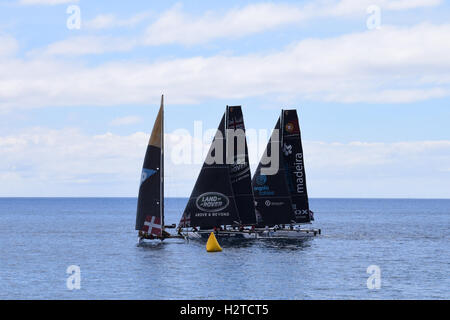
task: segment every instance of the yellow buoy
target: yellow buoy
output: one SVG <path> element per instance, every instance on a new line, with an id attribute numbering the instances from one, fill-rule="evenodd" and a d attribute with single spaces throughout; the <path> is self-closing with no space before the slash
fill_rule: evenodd
<path id="1" fill-rule="evenodd" d="M 211 232 L 211 233 L 206 244 L 206 248 L 207 252 L 221 252 L 222 250 L 213 232 Z"/>

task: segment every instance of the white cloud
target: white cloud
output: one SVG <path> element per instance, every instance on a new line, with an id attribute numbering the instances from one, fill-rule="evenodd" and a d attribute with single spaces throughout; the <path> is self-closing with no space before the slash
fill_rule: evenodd
<path id="1" fill-rule="evenodd" d="M 132 16 L 126 19 L 122 19 L 118 18 L 115 14 L 102 14 L 98 15 L 90 21 L 83 22 L 83 28 L 85 27 L 89 29 L 105 29 L 117 27 L 131 27 L 135 26 L 145 20 L 149 15 L 146 11 Z"/>
<path id="2" fill-rule="evenodd" d="M 22 5 L 55 5 L 72 3 L 76 3 L 80 0 L 19 0 L 19 2 L 18 3 Z"/>
<path id="3" fill-rule="evenodd" d="M 90 136 L 75 129 L 52 130 L 43 128 L 27 129 L 20 134 L 0 136 L 0 195 L 8 196 L 133 196 L 137 194 L 139 178 L 149 134 L 140 132 L 124 136 L 108 133 Z M 311 196 L 316 197 L 351 196 L 356 197 L 379 196 L 428 197 L 450 197 L 450 173 L 447 168 L 450 161 L 450 141 L 420 141 L 385 143 L 368 143 L 362 142 L 340 143 L 332 143 L 309 141 L 304 142 L 304 147 L 308 186 Z M 194 143 L 206 151 L 209 145 L 180 132 L 166 134 L 166 196 L 188 196 L 194 184 L 202 163 L 180 164 L 175 148 L 179 144 Z M 254 145 L 249 145 L 250 153 L 254 152 Z M 251 166 L 253 170 L 257 167 L 253 162 Z"/>
<path id="4" fill-rule="evenodd" d="M 440 141 L 416 141 L 385 143 L 370 143 L 362 142 L 340 143 L 306 142 L 304 148 L 307 173 L 308 188 L 311 195 L 338 197 L 373 197 L 430 198 L 450 198 L 450 173 L 447 169 L 450 162 L 450 140 Z"/>
<path id="5" fill-rule="evenodd" d="M 137 46 L 154 46 L 164 44 L 178 43 L 189 45 L 200 43 L 204 43 L 217 38 L 228 37 L 237 38 L 272 29 L 295 22 L 305 16 L 298 7 L 281 4 L 261 3 L 249 5 L 243 8 L 233 9 L 222 15 L 217 13 L 209 12 L 202 16 L 196 17 L 183 13 L 179 4 L 161 14 L 159 18 L 147 28 L 145 34 L 127 38 L 119 38 L 99 36 L 82 36 L 67 39 L 50 44 L 44 49 L 36 50 L 32 53 L 43 53 L 47 55 L 73 55 L 100 54 L 109 52 L 128 51 Z M 148 17 L 149 13 L 143 12 L 126 19 L 119 19 L 115 14 L 101 14 L 91 20 L 82 23 L 82 28 L 93 29 L 104 29 L 116 27 L 134 26 Z"/>
<path id="6" fill-rule="evenodd" d="M 0 195 L 5 196 L 47 195 L 88 196 L 133 196 L 137 194 L 142 166 L 149 137 L 148 133 L 139 132 L 126 136 L 122 136 L 110 133 L 88 136 L 76 129 L 70 128 L 58 130 L 53 130 L 45 128 L 34 128 L 23 131 L 19 134 L 0 137 Z M 193 183 L 191 177 L 194 172 L 199 169 L 200 164 L 186 165 L 175 165 L 170 158 L 173 145 L 179 143 L 182 137 L 176 134 L 166 134 L 166 184 L 169 189 L 167 194 L 174 196 L 184 196 L 186 192 L 186 184 Z M 180 189 L 170 189 L 172 185 L 179 185 Z"/>
<path id="7" fill-rule="evenodd" d="M 135 124 L 141 122 L 142 122 L 142 118 L 141 118 L 137 116 L 126 116 L 124 117 L 116 118 L 111 121 L 110 124 L 110 125 L 115 126 L 125 126 Z"/>
<path id="8" fill-rule="evenodd" d="M 200 43 L 205 43 L 213 39 L 225 37 L 237 38 L 282 26 L 298 21 L 304 16 L 300 9 L 294 6 L 269 3 L 261 3 L 257 4 L 252 4 L 242 8 L 237 9 L 233 9 L 222 15 L 212 12 L 207 12 L 202 16 L 196 17 L 183 13 L 180 4 L 165 12 L 152 24 L 148 27 L 145 38 L 144 43 L 148 45 L 156 45 L 174 43 L 180 43 L 190 45 Z"/>
<path id="9" fill-rule="evenodd" d="M 145 33 L 125 38 L 116 38 L 109 36 L 80 36 L 52 43 L 45 49 L 36 50 L 32 53 L 44 53 L 48 55 L 79 55 L 129 51 L 138 46 L 157 46 L 167 44 L 178 44 L 187 45 L 204 44 L 214 40 L 223 38 L 236 39 L 315 19 L 335 17 L 345 18 L 355 16 L 363 18 L 367 15 L 366 9 L 371 5 L 378 5 L 385 11 L 395 11 L 439 5 L 442 0 L 416 0 L 412 1 L 372 0 L 350 0 L 330 1 L 307 2 L 302 5 L 266 3 L 257 3 L 231 9 L 225 12 L 209 11 L 200 15 L 192 15 L 182 11 L 182 5 L 178 4 L 165 11 L 151 24 L 147 28 Z M 105 29 L 117 27 L 131 27 L 140 23 L 150 16 L 149 12 L 142 12 L 125 19 L 119 18 L 114 14 L 100 14 L 91 20 L 82 22 L 82 27 L 88 29 Z"/>
<path id="10" fill-rule="evenodd" d="M 83 27 L 85 27 L 93 29 L 99 29 L 110 28 L 116 25 L 117 17 L 113 14 L 102 14 L 97 16 L 93 19 L 89 21 L 83 23 Z"/>
<path id="11" fill-rule="evenodd" d="M 35 128 L 14 136 L 0 137 L 0 150 L 1 158 L 0 163 L 1 195 L 14 194 L 59 194 L 58 189 L 65 190 L 68 194 L 80 192 L 85 195 L 79 186 L 80 182 L 89 191 L 89 185 L 102 185 L 110 183 L 120 184 L 125 177 L 138 175 L 138 164 L 145 151 L 145 141 L 147 137 L 143 132 L 124 137 L 115 136 L 110 133 L 93 136 L 87 136 L 74 129 L 54 130 Z M 109 193 L 105 189 L 104 196 Z M 27 155 L 30 159 L 26 160 Z"/>
<path id="12" fill-rule="evenodd" d="M 304 99 L 319 101 L 396 103 L 418 101 L 448 96 L 450 92 L 449 74 L 450 70 L 450 42 L 444 41 L 450 33 L 450 24 L 438 25 L 422 24 L 411 27 L 384 26 L 381 30 L 361 32 L 323 39 L 305 39 L 276 52 L 238 56 L 219 55 L 210 57 L 197 57 L 147 62 L 113 61 L 95 66 L 87 66 L 78 62 L 52 59 L 39 56 L 28 60 L 0 57 L 0 109 L 82 105 L 101 106 L 128 104 L 142 104 L 158 100 L 162 91 L 172 103 L 196 103 L 203 100 L 217 98 L 239 99 L 249 97 L 276 95 L 280 98 Z"/>
<path id="13" fill-rule="evenodd" d="M 17 40 L 12 37 L 7 35 L 1 35 L 0 33 L 0 57 L 3 56 L 10 56 L 17 52 L 18 46 Z"/>
<path id="14" fill-rule="evenodd" d="M 132 38 L 123 38 L 107 36 L 76 36 L 78 37 L 73 37 L 60 41 L 52 43 L 44 49 L 38 49 L 30 51 L 27 55 L 32 57 L 42 55 L 50 56 L 54 55 L 77 56 L 91 54 L 103 54 L 109 52 L 123 52 L 130 51 L 136 45 L 137 41 Z"/>
<path id="15" fill-rule="evenodd" d="M 374 5 L 379 7 L 383 11 L 396 11 L 438 6 L 444 1 L 440 0 L 349 0 L 329 1 L 325 0 L 314 3 L 306 7 L 311 9 L 311 12 L 315 12 L 317 16 L 328 17 L 336 17 L 357 15 L 362 16 L 366 15 L 367 8 Z"/>
<path id="16" fill-rule="evenodd" d="M 225 14 L 209 11 L 199 16 L 191 15 L 183 12 L 180 3 L 163 13 L 158 19 L 147 28 L 144 44 L 151 45 L 171 44 L 175 43 L 189 45 L 205 43 L 215 39 L 226 38 L 236 39 L 250 35 L 309 20 L 319 18 L 359 16 L 363 17 L 367 15 L 367 8 L 372 5 L 378 5 L 382 10 L 395 11 L 434 6 L 441 4 L 442 0 L 400 0 L 396 1 L 388 0 L 348 0 L 332 1 L 326 0 L 324 1 L 308 2 L 302 5 L 266 3 L 257 3 L 229 10 Z"/>
<path id="17" fill-rule="evenodd" d="M 390 10 L 401 10 L 417 8 L 438 6 L 443 3 L 443 0 L 399 0 L 395 1 L 387 0 L 382 0 L 384 1 L 380 1 L 380 5 Z M 373 3 L 373 1 L 369 4 L 367 5 L 369 5 Z"/>
<path id="18" fill-rule="evenodd" d="M 309 154 L 308 160 L 315 169 L 320 170 L 326 170 L 327 175 L 330 171 L 349 170 L 357 170 L 362 167 L 364 168 L 371 167 L 379 172 L 378 166 L 382 167 L 394 165 L 399 166 L 404 166 L 403 171 L 411 165 L 423 168 L 429 166 L 433 170 L 438 172 L 445 168 L 446 160 L 450 160 L 450 141 L 444 140 L 440 141 L 422 141 L 400 142 L 385 143 L 371 142 L 360 142 L 358 141 L 346 143 L 305 142 L 305 154 Z M 330 156 L 322 157 L 323 153 Z"/>

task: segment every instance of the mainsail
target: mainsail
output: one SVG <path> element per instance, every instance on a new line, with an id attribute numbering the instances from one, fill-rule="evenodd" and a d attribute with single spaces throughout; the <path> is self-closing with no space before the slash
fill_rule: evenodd
<path id="1" fill-rule="evenodd" d="M 136 229 L 145 234 L 155 236 L 161 236 L 164 223 L 164 209 L 163 204 L 164 202 L 163 175 L 164 158 L 163 154 L 164 144 L 164 131 L 163 124 L 164 102 L 162 96 L 161 101 L 161 105 L 156 119 L 154 125 L 147 148 L 143 166 L 139 191 L 136 219 Z"/>
<path id="2" fill-rule="evenodd" d="M 231 107 L 227 106 L 207 156 L 183 214 L 179 227 L 197 227 L 208 229 L 222 225 L 255 224 L 253 196 L 251 186 L 250 170 L 248 162 L 248 155 L 242 111 L 240 106 Z"/>
<path id="3" fill-rule="evenodd" d="M 258 225 L 262 226 L 267 225 L 284 224 L 288 224 L 293 222 L 295 218 L 293 212 L 291 199 L 287 183 L 284 163 L 280 147 L 281 141 L 279 132 L 281 119 L 278 120 L 268 144 L 262 160 L 261 160 L 253 177 L 252 184 L 256 206 L 256 216 Z M 267 169 L 271 166 L 276 166 L 277 163 L 270 163 L 267 159 L 278 159 L 278 168 L 275 174 L 264 174 L 262 170 Z M 277 158 L 274 153 L 279 153 Z"/>
<path id="4" fill-rule="evenodd" d="M 282 110 L 263 157 L 253 177 L 252 184 L 256 206 L 256 214 L 258 225 L 262 226 L 266 225 L 270 226 L 278 224 L 305 223 L 313 220 L 312 213 L 309 209 L 304 166 L 303 155 L 299 125 L 296 110 Z M 273 152 L 278 152 L 278 169 L 275 174 L 264 174 L 263 170 L 276 164 L 268 162 L 268 159 L 275 159 Z"/>
<path id="5" fill-rule="evenodd" d="M 306 223 L 314 220 L 312 213 L 309 209 L 309 204 L 306 183 L 306 178 L 300 128 L 297 113 L 295 109 L 293 110 L 286 110 L 282 111 L 283 126 L 282 135 L 282 149 L 284 162 L 286 169 L 288 186 L 290 191 L 293 208 L 295 216 L 295 221 L 298 223 Z"/>

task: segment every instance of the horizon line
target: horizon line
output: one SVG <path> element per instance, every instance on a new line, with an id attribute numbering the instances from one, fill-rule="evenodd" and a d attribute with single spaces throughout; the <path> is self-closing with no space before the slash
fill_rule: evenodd
<path id="1" fill-rule="evenodd" d="M 0 196 L 0 199 L 118 199 L 137 199 L 137 196 Z M 450 198 L 425 198 L 403 197 L 309 197 L 310 200 L 313 199 L 342 200 L 450 200 Z M 189 199 L 189 197 L 166 197 L 163 199 Z"/>

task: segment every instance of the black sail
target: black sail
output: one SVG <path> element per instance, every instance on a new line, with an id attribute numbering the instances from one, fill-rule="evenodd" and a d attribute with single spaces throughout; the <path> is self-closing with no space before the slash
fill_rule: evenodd
<path id="1" fill-rule="evenodd" d="M 231 106 L 227 108 L 227 145 L 228 143 L 227 151 L 232 152 L 231 157 L 233 157 L 233 163 L 229 165 L 231 183 L 237 208 L 239 215 L 241 224 L 248 225 L 252 225 L 256 223 L 254 200 L 251 184 L 251 173 L 249 163 L 248 150 L 245 132 L 245 128 L 241 106 Z"/>
<path id="2" fill-rule="evenodd" d="M 274 130 L 265 151 L 263 158 L 260 162 L 254 175 L 252 181 L 253 192 L 256 205 L 256 216 L 258 226 L 272 226 L 278 224 L 289 224 L 296 221 L 292 207 L 291 196 L 289 190 L 286 177 L 287 175 L 281 148 L 281 132 L 280 134 L 281 119 L 278 119 Z M 268 170 L 270 167 L 274 168 L 274 172 L 265 173 L 264 170 Z M 268 158 L 274 159 L 269 163 Z M 278 161 L 276 161 L 276 156 L 276 152 L 278 156 Z"/>
<path id="3" fill-rule="evenodd" d="M 225 163 L 226 157 L 226 153 L 225 124 L 226 112 L 221 121 L 207 156 L 190 197 L 178 227 L 200 227 L 204 229 L 208 229 L 222 225 L 231 225 L 240 221 L 230 180 L 229 165 Z"/>
<path id="4" fill-rule="evenodd" d="M 313 218 L 312 213 L 309 209 L 309 205 L 307 191 L 303 151 L 301 139 L 301 133 L 297 113 L 295 109 L 293 110 L 282 110 L 282 117 L 283 126 L 282 131 L 282 150 L 287 177 L 287 181 L 292 202 L 296 223 L 305 223 L 310 222 Z"/>
<path id="5" fill-rule="evenodd" d="M 162 227 L 164 223 L 163 204 L 163 115 L 163 97 L 161 98 L 161 104 L 152 132 L 146 152 L 143 166 L 139 191 L 135 228 L 141 232 L 156 236 L 160 236 L 162 231 Z"/>

